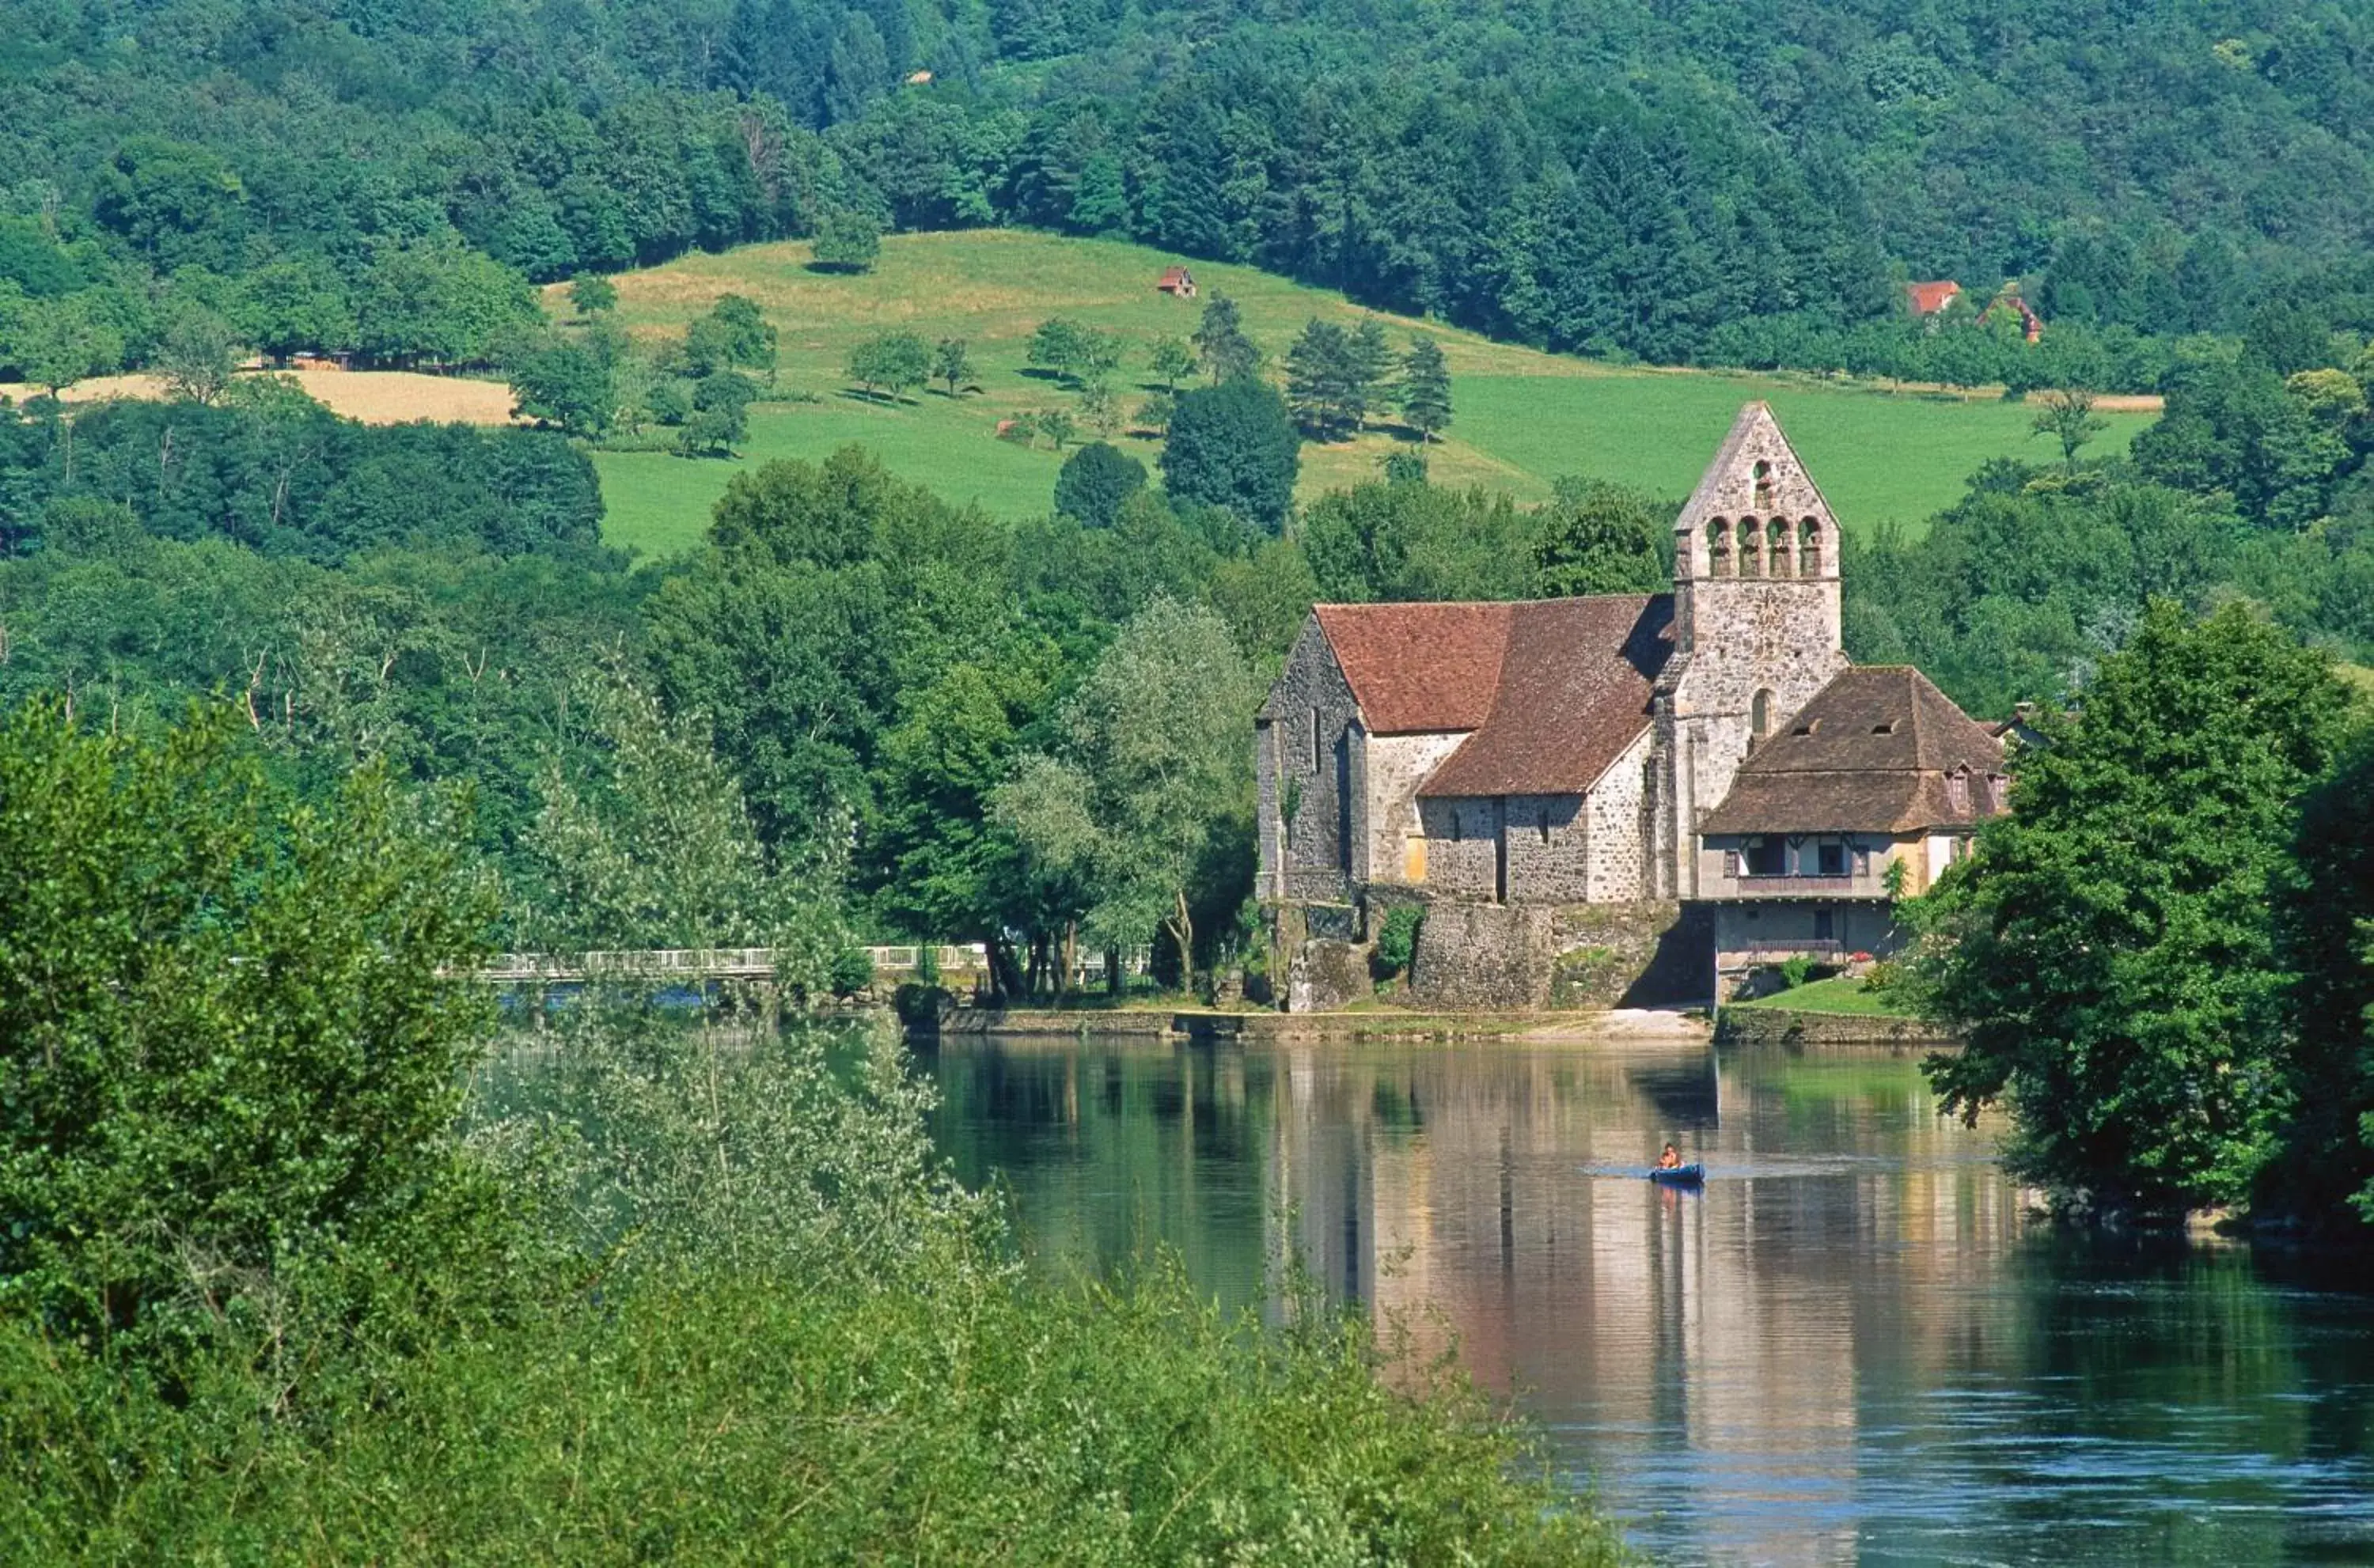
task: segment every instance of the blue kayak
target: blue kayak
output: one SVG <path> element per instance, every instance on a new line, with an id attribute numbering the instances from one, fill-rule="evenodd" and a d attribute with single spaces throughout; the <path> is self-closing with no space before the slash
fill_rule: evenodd
<path id="1" fill-rule="evenodd" d="M 1700 1164 L 1693 1163 L 1672 1168 L 1654 1168 L 1650 1173 L 1650 1178 L 1654 1182 L 1677 1186 L 1695 1187 L 1704 1183 L 1704 1166 Z"/>

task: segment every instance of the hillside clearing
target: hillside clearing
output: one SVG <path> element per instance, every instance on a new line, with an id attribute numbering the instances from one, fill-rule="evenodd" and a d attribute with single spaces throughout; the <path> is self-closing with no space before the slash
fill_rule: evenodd
<path id="1" fill-rule="evenodd" d="M 852 275 L 815 272 L 805 243 L 764 244 L 616 276 L 622 323 L 646 345 L 677 333 L 727 292 L 752 298 L 780 333 L 779 391 L 814 401 L 758 403 L 738 460 L 692 462 L 652 453 L 597 453 L 613 542 L 664 555 L 696 540 L 731 471 L 780 457 L 817 458 L 848 440 L 871 445 L 897 473 L 1001 516 L 1044 511 L 1063 455 L 995 439 L 998 421 L 1035 409 L 1071 406 L 1071 393 L 1026 364 L 1026 342 L 1040 322 L 1060 314 L 1131 341 L 1121 376 L 1131 405 L 1152 390 L 1145 347 L 1159 335 L 1193 333 L 1203 301 L 1169 298 L 1152 287 L 1171 256 L 1142 246 L 1003 230 L 889 236 L 875 272 Z M 1418 331 L 1441 343 L 1453 377 L 1454 425 L 1428 455 L 1437 483 L 1487 486 L 1539 501 L 1563 474 L 1603 475 L 1680 497 L 1694 482 L 1742 401 L 1770 400 L 1848 528 L 1862 532 L 1891 521 L 1911 531 L 1960 495 L 1968 473 L 1993 456 L 2045 458 L 2047 443 L 2030 435 L 2030 411 L 1991 393 L 1880 387 L 1804 377 L 1622 368 L 1501 344 L 1434 323 L 1382 315 L 1397 351 Z M 878 332 L 966 339 L 980 390 L 953 400 L 937 389 L 896 404 L 855 396 L 841 373 L 851 348 Z M 1220 292 L 1239 301 L 1246 328 L 1274 361 L 1312 317 L 1354 323 L 1370 314 L 1336 296 L 1242 267 L 1191 263 L 1205 300 Z M 1403 439 L 1377 430 L 1346 443 L 1304 448 L 1303 497 L 1369 479 Z M 2119 451 L 2152 416 L 2142 408 L 2113 412 L 2097 451 Z M 1151 466 L 1159 443 L 1132 435 L 1116 443 Z M 570 317 L 563 286 L 544 297 L 557 319 Z"/>

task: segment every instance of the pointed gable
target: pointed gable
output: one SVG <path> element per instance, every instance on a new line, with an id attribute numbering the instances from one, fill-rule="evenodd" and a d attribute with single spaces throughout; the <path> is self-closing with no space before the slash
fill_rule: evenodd
<path id="1" fill-rule="evenodd" d="M 1734 519 L 1744 516 L 1813 517 L 1834 528 L 1835 514 L 1783 433 L 1769 404 L 1759 401 L 1745 404 L 1677 520 L 1676 531 L 1693 533 L 1715 518 Z"/>

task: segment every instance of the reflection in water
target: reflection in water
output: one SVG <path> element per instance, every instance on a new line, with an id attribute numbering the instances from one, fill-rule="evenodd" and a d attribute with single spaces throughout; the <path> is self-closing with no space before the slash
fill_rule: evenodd
<path id="1" fill-rule="evenodd" d="M 1224 1299 L 1257 1302 L 1281 1226 L 1329 1289 L 1407 1322 L 1426 1350 L 1451 1336 L 1476 1377 L 1520 1394 L 1580 1484 L 1592 1477 L 1659 1560 L 1799 1562 L 2374 1562 L 2374 1325 L 2362 1281 L 2276 1280 L 2243 1252 L 2076 1239 L 2023 1224 L 2016 1193 L 1989 1159 L 1990 1136 L 1939 1118 L 1911 1058 L 1732 1053 L 1611 1042 L 1216 1048 L 1066 1041 L 947 1044 L 931 1062 L 944 1093 L 939 1134 L 966 1179 L 1003 1178 L 1037 1253 L 1095 1265 L 1160 1240 Z M 1710 1166 L 1703 1194 L 1653 1187 L 1639 1176 L 1666 1140 Z"/>

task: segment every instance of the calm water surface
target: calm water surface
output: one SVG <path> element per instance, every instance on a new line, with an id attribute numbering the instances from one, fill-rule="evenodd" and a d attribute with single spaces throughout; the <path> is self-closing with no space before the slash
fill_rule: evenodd
<path id="1" fill-rule="evenodd" d="M 1939 1119 L 1911 1057 L 1715 1052 L 1697 1044 L 1561 1043 L 1210 1047 L 1093 1040 L 949 1042 L 925 1059 L 944 1091 L 937 1134 L 967 1179 L 1005 1182 L 1030 1246 L 1049 1260 L 1113 1261 L 1144 1239 L 1174 1246 L 1199 1283 L 1233 1302 L 1263 1302 L 1266 1258 L 1290 1239 L 1333 1292 L 1456 1343 L 1477 1377 L 1518 1395 L 1576 1486 L 1593 1486 L 1658 1562 L 1925 1563 L 2374 1562 L 2374 1282 L 2348 1270 L 2283 1267 L 2238 1248 L 2075 1239 L 2032 1223 L 1991 1158 L 1992 1132 Z M 1703 1194 L 1658 1189 L 1639 1174 L 1668 1138 L 1710 1169 Z"/>

